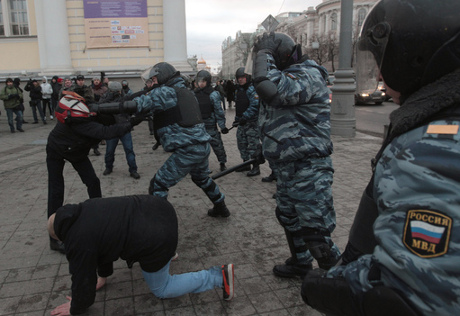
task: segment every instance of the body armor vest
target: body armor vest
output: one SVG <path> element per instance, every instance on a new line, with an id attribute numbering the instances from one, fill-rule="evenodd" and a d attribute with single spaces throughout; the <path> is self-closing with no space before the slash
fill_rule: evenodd
<path id="1" fill-rule="evenodd" d="M 246 90 L 244 89 L 238 89 L 237 91 L 235 104 L 236 110 L 236 115 L 237 117 L 241 117 L 245 111 L 249 108 L 249 103 L 250 105 L 249 99 L 246 93 Z"/>

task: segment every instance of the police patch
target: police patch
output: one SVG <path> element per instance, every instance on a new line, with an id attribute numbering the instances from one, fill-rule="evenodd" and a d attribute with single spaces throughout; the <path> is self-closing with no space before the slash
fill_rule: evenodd
<path id="1" fill-rule="evenodd" d="M 299 80 L 299 77 L 298 76 L 291 73 L 286 73 L 285 75 L 290 78 L 294 80 Z"/>
<path id="2" fill-rule="evenodd" d="M 405 224 L 403 242 L 409 250 L 420 257 L 427 258 L 431 258 L 441 256 L 447 252 L 451 234 L 452 222 L 451 218 L 439 212 L 430 210 L 411 210 L 407 212 Z"/>

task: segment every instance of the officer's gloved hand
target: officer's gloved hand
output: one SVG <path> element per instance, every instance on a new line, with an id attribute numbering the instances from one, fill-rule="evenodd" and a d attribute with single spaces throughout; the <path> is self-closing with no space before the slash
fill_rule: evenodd
<path id="1" fill-rule="evenodd" d="M 229 129 L 225 127 L 226 128 L 221 129 L 222 134 L 227 134 L 229 131 Z"/>
<path id="2" fill-rule="evenodd" d="M 274 31 L 269 33 L 265 33 L 261 36 L 259 36 L 254 45 L 254 52 L 258 52 L 262 50 L 264 50 L 274 55 L 277 50 L 279 45 L 281 44 L 281 40 L 279 39 L 275 39 L 275 35 Z"/>
<path id="3" fill-rule="evenodd" d="M 244 126 L 247 122 L 247 120 L 243 117 L 241 117 L 239 121 L 239 125 Z"/>
<path id="4" fill-rule="evenodd" d="M 262 152 L 262 146 L 259 144 L 257 149 L 252 156 L 253 159 L 256 159 L 258 164 L 262 164 L 265 163 L 265 159 Z"/>
<path id="5" fill-rule="evenodd" d="M 139 124 L 144 120 L 146 116 L 142 114 L 138 114 L 134 116 L 129 119 L 129 121 L 133 127 Z"/>
<path id="6" fill-rule="evenodd" d="M 239 123 L 238 121 L 234 121 L 232 124 L 232 127 L 238 127 Z"/>

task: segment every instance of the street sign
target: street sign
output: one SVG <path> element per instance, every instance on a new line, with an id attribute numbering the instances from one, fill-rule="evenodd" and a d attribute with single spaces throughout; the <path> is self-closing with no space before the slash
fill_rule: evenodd
<path id="1" fill-rule="evenodd" d="M 270 14 L 262 23 L 261 25 L 269 32 L 274 31 L 279 24 L 279 22 Z"/>

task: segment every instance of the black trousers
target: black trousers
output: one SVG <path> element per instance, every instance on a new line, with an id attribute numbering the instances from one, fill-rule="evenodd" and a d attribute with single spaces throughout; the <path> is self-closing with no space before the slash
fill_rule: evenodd
<path id="1" fill-rule="evenodd" d="M 64 182 L 63 171 L 66 160 L 52 149 L 47 146 L 47 156 L 46 160 L 48 172 L 48 217 L 57 212 L 57 209 L 63 205 L 65 187 Z M 95 198 L 102 197 L 100 181 L 96 174 L 91 162 L 87 156 L 83 159 L 78 161 L 71 162 L 72 166 L 78 173 L 83 183 L 86 185 L 89 198 Z"/>

